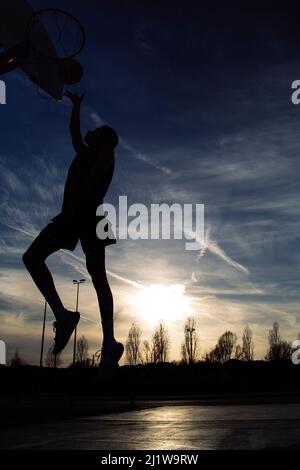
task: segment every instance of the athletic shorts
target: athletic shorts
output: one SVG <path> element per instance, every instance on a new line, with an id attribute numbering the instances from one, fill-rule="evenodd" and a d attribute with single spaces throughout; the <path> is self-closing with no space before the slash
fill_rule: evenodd
<path id="1" fill-rule="evenodd" d="M 92 216 L 83 220 L 82 220 L 74 225 L 67 225 L 64 221 L 63 215 L 59 214 L 51 220 L 51 222 L 41 231 L 40 236 L 45 237 L 55 242 L 60 249 L 66 249 L 72 251 L 75 249 L 78 242 L 80 240 L 84 254 L 101 251 L 107 246 L 116 243 L 116 239 L 114 238 L 99 239 L 96 233 L 96 229 L 97 223 L 104 217 Z"/>

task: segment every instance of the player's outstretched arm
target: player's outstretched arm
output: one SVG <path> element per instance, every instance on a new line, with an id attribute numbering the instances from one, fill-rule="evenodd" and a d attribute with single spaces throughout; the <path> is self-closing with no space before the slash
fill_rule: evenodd
<path id="1" fill-rule="evenodd" d="M 72 137 L 72 141 L 75 151 L 78 153 L 85 147 L 82 136 L 80 128 L 80 114 L 81 104 L 85 94 L 80 95 L 67 91 L 65 94 L 70 100 L 72 102 L 73 106 L 70 123 L 70 132 Z"/>

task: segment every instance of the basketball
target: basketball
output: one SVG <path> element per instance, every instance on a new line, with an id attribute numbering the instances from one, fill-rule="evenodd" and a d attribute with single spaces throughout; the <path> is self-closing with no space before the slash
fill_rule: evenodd
<path id="1" fill-rule="evenodd" d="M 59 78 L 61 79 L 64 84 L 68 85 L 72 85 L 77 83 L 82 79 L 83 73 L 83 69 L 81 65 L 77 60 L 73 59 L 68 59 L 66 60 L 62 60 L 58 65 L 58 70 L 57 68 Z"/>

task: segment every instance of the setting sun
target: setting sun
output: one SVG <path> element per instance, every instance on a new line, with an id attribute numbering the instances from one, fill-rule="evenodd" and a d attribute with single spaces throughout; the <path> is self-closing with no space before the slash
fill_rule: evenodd
<path id="1" fill-rule="evenodd" d="M 131 298 L 130 303 L 137 309 L 137 313 L 147 320 L 152 324 L 155 324 L 161 321 L 165 323 L 169 323 L 192 314 L 192 310 L 189 299 L 185 294 L 185 287 L 181 284 L 166 285 L 158 284 L 153 284 L 148 287 L 144 287 L 136 294 Z"/>

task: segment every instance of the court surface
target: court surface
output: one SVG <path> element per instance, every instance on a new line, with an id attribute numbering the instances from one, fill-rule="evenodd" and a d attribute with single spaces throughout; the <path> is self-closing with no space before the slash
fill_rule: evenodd
<path id="1" fill-rule="evenodd" d="M 174 450 L 179 449 L 183 450 L 228 449 L 300 449 L 300 404 L 270 404 L 269 405 L 185 406 L 163 406 L 149 409 L 132 411 L 78 419 L 70 421 L 33 425 L 8 429 L 1 433 L 0 448 L 5 449 L 36 449 L 129 450 Z"/>

